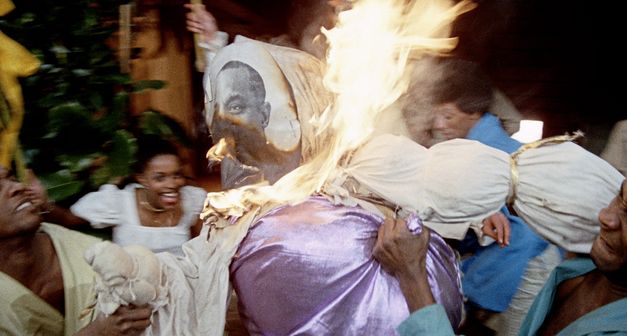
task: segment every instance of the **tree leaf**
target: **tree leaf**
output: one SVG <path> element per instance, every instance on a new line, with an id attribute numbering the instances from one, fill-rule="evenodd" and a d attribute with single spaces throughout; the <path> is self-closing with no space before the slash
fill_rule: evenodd
<path id="1" fill-rule="evenodd" d="M 140 117 L 139 126 L 143 134 L 151 134 L 160 136 L 179 143 L 187 147 L 191 147 L 191 141 L 184 128 L 174 119 L 160 112 L 153 110 L 149 110 L 141 113 Z"/>
<path id="2" fill-rule="evenodd" d="M 128 132 L 124 130 L 118 130 L 113 137 L 111 145 L 111 149 L 108 153 L 108 158 L 107 163 L 111 177 L 124 177 L 131 174 L 132 170 L 131 168 L 134 162 L 134 159 L 137 148 L 135 138 Z"/>
<path id="3" fill-rule="evenodd" d="M 58 156 L 57 155 L 57 160 L 60 165 L 68 170 L 73 173 L 80 172 L 85 170 L 89 168 L 92 164 L 94 160 L 94 155 L 87 156 L 83 155 L 67 155 L 63 154 Z"/>
<path id="4" fill-rule="evenodd" d="M 74 175 L 67 170 L 61 170 L 51 174 L 39 175 L 38 177 L 47 190 L 49 198 L 56 202 L 58 202 L 68 198 L 80 192 L 84 185 L 84 182 L 76 179 Z"/>

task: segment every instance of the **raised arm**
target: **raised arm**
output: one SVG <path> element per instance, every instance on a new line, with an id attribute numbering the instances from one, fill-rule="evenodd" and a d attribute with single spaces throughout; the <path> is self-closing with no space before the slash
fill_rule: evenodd
<path id="1" fill-rule="evenodd" d="M 202 42 L 207 43 L 211 41 L 218 30 L 217 22 L 211 13 L 207 11 L 203 4 L 185 4 L 184 7 L 190 10 L 186 16 L 186 24 L 188 31 L 198 34 L 202 37 Z"/>

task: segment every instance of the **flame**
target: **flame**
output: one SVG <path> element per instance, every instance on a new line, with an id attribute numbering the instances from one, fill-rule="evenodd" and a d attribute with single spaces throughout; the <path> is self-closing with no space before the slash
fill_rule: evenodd
<path id="1" fill-rule="evenodd" d="M 227 142 L 225 138 L 221 138 L 206 154 L 206 158 L 210 161 L 221 161 L 227 154 L 228 156 Z"/>
<path id="2" fill-rule="evenodd" d="M 324 84 L 335 96 L 334 104 L 317 119 L 312 121 L 316 126 L 318 138 L 330 141 L 327 146 L 322 146 L 325 150 L 312 160 L 277 182 L 278 191 L 286 190 L 284 200 L 297 199 L 315 192 L 319 192 L 333 171 L 350 152 L 360 146 L 373 132 L 378 115 L 399 98 L 407 89 L 409 78 L 407 63 L 410 58 L 419 58 L 427 53 L 445 53 L 456 47 L 457 39 L 449 37 L 451 24 L 457 16 L 474 8 L 475 4 L 469 1 L 463 1 L 455 5 L 451 1 L 439 0 L 405 1 L 401 0 L 361 0 L 353 3 L 351 8 L 339 14 L 337 25 L 331 30 L 322 29 L 329 43 L 329 49 Z M 295 190 L 298 185 L 301 192 Z"/>
<path id="3" fill-rule="evenodd" d="M 457 16 L 474 8 L 475 4 L 469 1 L 462 1 L 456 4 L 447 0 L 362 0 L 352 2 L 349 8 L 339 14 L 336 26 L 331 30 L 321 29 L 329 44 L 324 85 L 335 97 L 333 104 L 316 119 L 303 122 L 312 122 L 316 127 L 316 138 L 323 144 L 321 152 L 312 159 L 282 178 L 270 187 L 259 188 L 254 192 L 248 188 L 239 197 L 251 197 L 257 200 L 265 199 L 279 203 L 295 203 L 314 193 L 321 191 L 326 181 L 333 177 L 333 173 L 353 151 L 366 141 L 374 130 L 377 116 L 400 97 L 408 87 L 410 71 L 407 66 L 410 59 L 416 59 L 428 53 L 445 53 L 451 51 L 456 45 L 458 39 L 450 37 L 451 24 Z"/>

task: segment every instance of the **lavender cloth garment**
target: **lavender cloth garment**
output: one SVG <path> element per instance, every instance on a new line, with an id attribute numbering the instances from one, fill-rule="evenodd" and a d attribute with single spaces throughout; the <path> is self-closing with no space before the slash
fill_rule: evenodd
<path id="1" fill-rule="evenodd" d="M 335 206 L 323 197 L 312 197 L 299 205 L 279 207 L 263 217 L 249 230 L 231 264 L 231 278 L 240 303 L 240 313 L 251 334 L 282 335 L 396 335 L 395 328 L 410 314 L 396 278 L 384 271 L 371 255 L 382 218 L 358 207 Z M 453 326 L 458 326 L 461 319 L 462 305 L 459 272 L 454 252 L 437 233 L 432 232 L 426 261 L 429 281 L 436 301 L 444 306 Z M 415 216 L 408 221 L 408 227 L 414 232 L 419 231 L 420 222 Z"/>

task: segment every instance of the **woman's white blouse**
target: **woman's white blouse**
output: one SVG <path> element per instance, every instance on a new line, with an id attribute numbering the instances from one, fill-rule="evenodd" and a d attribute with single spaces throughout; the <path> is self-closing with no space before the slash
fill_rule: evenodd
<path id="1" fill-rule="evenodd" d="M 136 204 L 136 189 L 143 187 L 139 184 L 129 184 L 122 190 L 111 184 L 105 184 L 97 191 L 86 194 L 71 207 L 72 213 L 89 221 L 92 227 L 101 228 L 113 226 L 113 242 L 122 246 L 131 245 L 143 245 L 155 252 L 170 252 L 176 255 L 183 255 L 182 244 L 191 238 L 190 227 L 196 223 L 202 210 L 207 193 L 204 189 L 192 186 L 185 186 L 180 189 L 181 203 L 183 212 L 180 221 L 176 226 L 168 227 L 150 227 L 141 225 Z"/>

